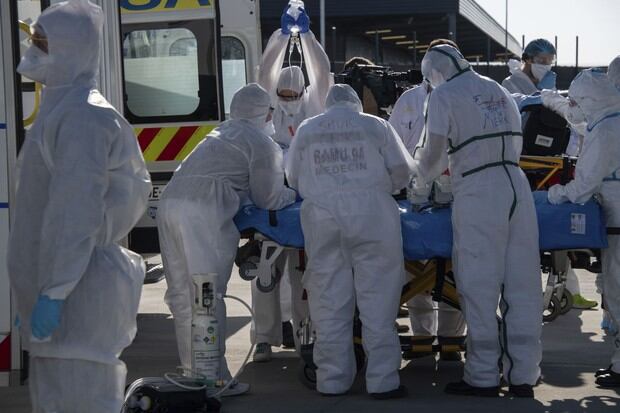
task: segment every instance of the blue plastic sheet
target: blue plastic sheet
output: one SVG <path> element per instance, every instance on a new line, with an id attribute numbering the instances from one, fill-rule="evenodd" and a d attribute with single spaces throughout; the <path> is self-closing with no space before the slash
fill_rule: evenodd
<path id="1" fill-rule="evenodd" d="M 258 208 L 252 205 L 242 207 L 233 220 L 240 232 L 250 230 L 254 230 L 259 232 L 268 238 L 281 245 L 296 248 L 304 248 L 304 240 L 300 218 L 300 212 L 301 202 L 297 202 L 281 210 L 271 212 L 272 216 L 270 220 L 270 211 Z"/>
<path id="2" fill-rule="evenodd" d="M 546 251 L 553 250 L 586 248 L 595 249 L 607 247 L 606 229 L 600 206 L 592 200 L 583 205 L 573 204 L 552 205 L 547 202 L 547 192 L 540 191 L 534 193 L 540 236 L 540 249 Z M 407 201 L 399 201 L 401 216 L 404 255 L 407 260 L 420 260 L 441 257 L 450 258 L 452 250 L 451 208 L 431 208 L 415 213 Z M 279 244 L 300 249 L 304 245 L 299 213 L 301 203 L 299 202 L 272 214 L 271 221 L 269 212 L 252 206 L 243 207 L 234 219 L 239 231 L 256 230 Z"/>

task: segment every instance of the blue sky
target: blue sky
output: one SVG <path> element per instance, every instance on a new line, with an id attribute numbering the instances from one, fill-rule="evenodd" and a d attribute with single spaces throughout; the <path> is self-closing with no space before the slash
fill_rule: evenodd
<path id="1" fill-rule="evenodd" d="M 606 66 L 615 56 L 620 55 L 620 0 L 508 0 L 508 9 L 509 13 L 508 26 L 509 32 L 521 43 L 521 36 L 525 35 L 526 45 L 529 40 L 539 37 L 544 37 L 554 43 L 554 36 L 558 35 L 558 64 L 563 65 L 575 65 L 575 36 L 579 35 L 579 66 Z M 475 0 L 503 26 L 505 22 L 505 0 Z"/>

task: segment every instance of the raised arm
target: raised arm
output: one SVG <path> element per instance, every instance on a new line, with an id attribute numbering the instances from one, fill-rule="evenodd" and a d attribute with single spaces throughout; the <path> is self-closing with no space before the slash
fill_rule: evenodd
<path id="1" fill-rule="evenodd" d="M 270 95 L 274 102 L 276 96 L 278 79 L 283 65 L 290 38 L 290 35 L 282 33 L 282 29 L 278 29 L 272 34 L 264 51 L 259 68 L 258 75 L 258 82 Z"/>
<path id="2" fill-rule="evenodd" d="M 305 65 L 307 72 L 310 86 L 309 89 L 310 97 L 319 112 L 324 111 L 326 98 L 330 88 L 334 82 L 329 59 L 320 43 L 317 40 L 312 32 L 300 33 Z"/>

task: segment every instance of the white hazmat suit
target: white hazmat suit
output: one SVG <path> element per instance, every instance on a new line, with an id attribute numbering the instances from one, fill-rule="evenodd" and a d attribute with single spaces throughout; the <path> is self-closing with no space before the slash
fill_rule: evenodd
<path id="1" fill-rule="evenodd" d="M 306 87 L 303 71 L 297 66 L 292 66 L 282 69 L 289 46 L 290 37 L 279 29 L 272 34 L 264 51 L 259 71 L 258 82 L 270 95 L 274 109 L 274 124 L 276 133 L 273 137 L 275 141 L 285 148 L 289 147 L 297 129 L 303 120 L 317 115 L 323 112 L 325 107 L 325 99 L 329 89 L 333 83 L 333 75 L 330 70 L 330 62 L 325 52 L 311 31 L 299 34 L 309 85 Z M 299 94 L 303 93 L 299 108 L 287 107 L 287 114 L 278 99 L 278 91 L 287 89 Z"/>
<path id="2" fill-rule="evenodd" d="M 454 199 L 452 213 L 454 241 L 453 266 L 461 304 L 468 325 L 467 352 L 464 381 L 472 387 L 495 387 L 499 385 L 500 377 L 497 361 L 504 352 L 504 378 L 512 385 L 535 384 L 540 374 L 542 306 L 538 243 L 538 230 L 533 199 L 526 177 L 518 165 L 522 143 L 519 111 L 511 95 L 494 81 L 476 74 L 458 51 L 447 44 L 429 49 L 422 62 L 422 72 L 435 88 L 429 98 L 425 131 L 415 153 L 415 180 L 424 183 L 433 182 L 449 165 Z M 502 302 L 503 330 L 499 337 L 496 313 L 500 297 Z M 444 163 L 448 152 L 448 166 Z"/>
<path id="3" fill-rule="evenodd" d="M 462 336 L 465 331 L 465 323 L 461 312 L 444 303 L 438 305 L 439 310 L 435 312 L 435 304 L 430 294 L 419 294 L 407 303 L 413 336 Z M 429 82 L 425 81 L 419 85 L 403 93 L 398 99 L 390 116 L 389 121 L 401 138 L 408 152 L 412 155 L 418 143 L 424 127 L 424 107 L 427 97 L 432 89 Z"/>
<path id="4" fill-rule="evenodd" d="M 508 90 L 518 104 L 530 95 L 541 91 L 532 81 L 527 74 L 522 71 L 520 65 L 510 67 L 511 75 L 502 81 L 502 86 Z M 543 105 L 563 117 L 578 131 L 582 130 L 580 123 L 572 121 L 567 115 L 566 108 L 568 104 L 567 100 L 554 90 L 545 90 L 541 93 Z M 579 281 L 575 272 L 569 262 L 567 272 L 567 282 L 566 287 L 571 294 L 576 295 L 580 297 L 581 291 Z M 579 154 L 579 135 L 573 131 L 570 141 L 566 150 L 568 155 L 575 156 Z M 522 121 L 526 122 L 529 114 L 522 114 Z"/>
<path id="5" fill-rule="evenodd" d="M 98 68 L 103 18 L 101 9 L 85 0 L 75 0 L 51 6 L 42 13 L 36 24 L 38 30 L 47 36 L 49 54 L 40 60 L 28 60 L 32 52 L 27 53 L 18 71 L 44 81 L 40 112 L 20 151 L 18 180 L 9 245 L 8 262 L 11 283 L 21 320 L 20 332 L 23 347 L 30 351 L 30 387 L 33 412 L 118 412 L 122 406 L 126 372 L 125 365 L 117 358 L 132 341 L 136 332 L 136 318 L 144 275 L 144 265 L 140 256 L 118 245 L 136 223 L 145 210 L 151 185 L 141 152 L 131 127 L 123 118 L 97 91 L 95 78 Z M 64 301 L 58 328 L 44 341 L 31 339 L 31 314 L 38 296 Z"/>
<path id="6" fill-rule="evenodd" d="M 305 75 L 299 66 L 290 66 L 282 69 L 286 54 L 289 49 L 290 35 L 284 34 L 280 29 L 273 33 L 266 47 L 259 70 L 259 83 L 271 96 L 274 109 L 273 120 L 275 132 L 272 137 L 284 150 L 285 156 L 300 124 L 306 119 L 317 115 L 324 111 L 326 98 L 329 88 L 333 83 L 333 75 L 330 71 L 330 62 L 324 50 L 312 32 L 300 33 L 299 38 L 303 49 L 303 59 L 309 78 L 309 86 L 306 88 Z M 255 279 L 252 283 L 252 304 L 255 317 L 252 324 L 255 335 L 256 343 L 265 343 L 278 346 L 282 344 L 282 324 L 283 320 L 280 299 L 281 283 L 271 292 L 265 293 L 258 290 Z M 301 323 L 308 315 L 308 304 L 303 298 L 303 288 L 301 282 L 303 274 L 301 270 L 305 265 L 298 251 L 285 251 L 277 262 L 277 266 L 290 281 L 291 294 L 281 294 L 286 297 L 290 295 L 294 338 L 297 346 L 299 345 L 297 331 Z M 278 95 L 281 90 L 291 90 L 302 97 L 296 101 L 282 101 Z"/>
<path id="7" fill-rule="evenodd" d="M 620 56 L 617 56 L 617 57 L 613 59 L 608 68 L 608 75 L 611 81 L 618 90 L 620 91 Z"/>
<path id="8" fill-rule="evenodd" d="M 191 369 L 191 324 L 193 292 L 191 275 L 216 273 L 218 277 L 217 292 L 225 295 L 240 237 L 233 220 L 241 205 L 251 201 L 260 208 L 279 209 L 294 202 L 296 195 L 294 191 L 285 187 L 281 149 L 263 132 L 270 109 L 270 99 L 266 91 L 256 84 L 250 84 L 238 90 L 231 101 L 231 119 L 221 125 L 208 135 L 180 165 L 162 195 L 157 217 L 161 249 L 168 287 L 165 299 L 174 317 L 177 341 L 181 363 L 187 369 Z M 221 355 L 220 376 L 225 381 L 231 378 L 225 359 L 226 309 L 224 302 L 220 300 L 215 308 L 220 332 L 220 351 Z"/>
<path id="9" fill-rule="evenodd" d="M 367 355 L 366 383 L 369 394 L 389 392 L 399 388 L 400 347 L 395 324 L 404 277 L 401 230 L 398 208 L 391 194 L 407 185 L 410 178 L 411 158 L 392 127 L 385 120 L 362 113 L 361 102 L 352 88 L 346 85 L 334 85 L 327 98 L 327 112 L 303 123 L 291 147 L 286 164 L 288 183 L 299 191 L 304 200 L 300 213 L 308 262 L 303 282 L 308 293 L 310 312 L 316 332 L 313 360 L 317 366 L 317 388 L 320 393 L 341 394 L 349 390 L 354 381 L 356 366 L 353 347 L 353 320 L 356 303 L 360 313 L 364 349 Z"/>
<path id="10" fill-rule="evenodd" d="M 594 195 L 598 196 L 604 211 L 608 228 L 613 228 L 608 237 L 609 247 L 602 251 L 603 279 L 603 287 L 605 306 L 617 326 L 620 321 L 620 237 L 617 233 L 620 226 L 620 142 L 617 135 L 620 130 L 620 92 L 614 85 L 612 76 L 608 76 L 603 72 L 592 69 L 581 72 L 572 83 L 569 90 L 569 96 L 577 105 L 574 110 L 583 114 L 588 124 L 583 148 L 575 169 L 575 179 L 566 185 L 557 185 L 550 188 L 548 196 L 550 202 L 555 204 L 565 202 L 584 203 Z M 612 358 L 612 368 L 615 373 L 620 373 L 620 335 L 616 334 L 615 341 L 615 352 Z"/>

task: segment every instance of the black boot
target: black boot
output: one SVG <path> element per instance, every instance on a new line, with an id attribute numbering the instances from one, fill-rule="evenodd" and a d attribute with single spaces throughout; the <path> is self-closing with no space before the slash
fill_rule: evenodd
<path id="1" fill-rule="evenodd" d="M 533 386 L 528 384 L 523 384 L 521 385 L 510 385 L 509 388 L 509 393 L 518 398 L 534 398 L 534 393 Z"/>
<path id="2" fill-rule="evenodd" d="M 611 371 L 612 366 L 610 365 L 608 368 L 604 369 L 600 369 L 595 372 L 595 377 L 599 377 L 610 373 L 612 370 Z"/>
<path id="3" fill-rule="evenodd" d="M 462 361 L 462 357 L 460 352 L 455 351 L 451 351 L 449 352 L 444 352 L 440 353 L 440 360 L 442 361 L 453 362 L 457 362 Z"/>
<path id="4" fill-rule="evenodd" d="M 598 386 L 606 388 L 620 388 L 620 373 L 615 372 L 610 369 L 607 373 L 601 375 L 596 378 L 595 382 Z"/>
<path id="5" fill-rule="evenodd" d="M 408 392 L 406 386 L 400 385 L 399 387 L 393 390 L 385 392 L 379 393 L 370 393 L 371 397 L 378 400 L 383 400 L 403 398 L 407 396 Z"/>
<path id="6" fill-rule="evenodd" d="M 287 321 L 282 323 L 282 346 L 287 349 L 295 348 L 295 344 L 293 327 L 291 321 Z"/>
<path id="7" fill-rule="evenodd" d="M 469 384 L 462 380 L 463 381 L 450 383 L 445 387 L 445 393 L 455 395 L 471 396 L 484 397 L 499 397 L 499 386 L 485 387 L 476 387 Z"/>

